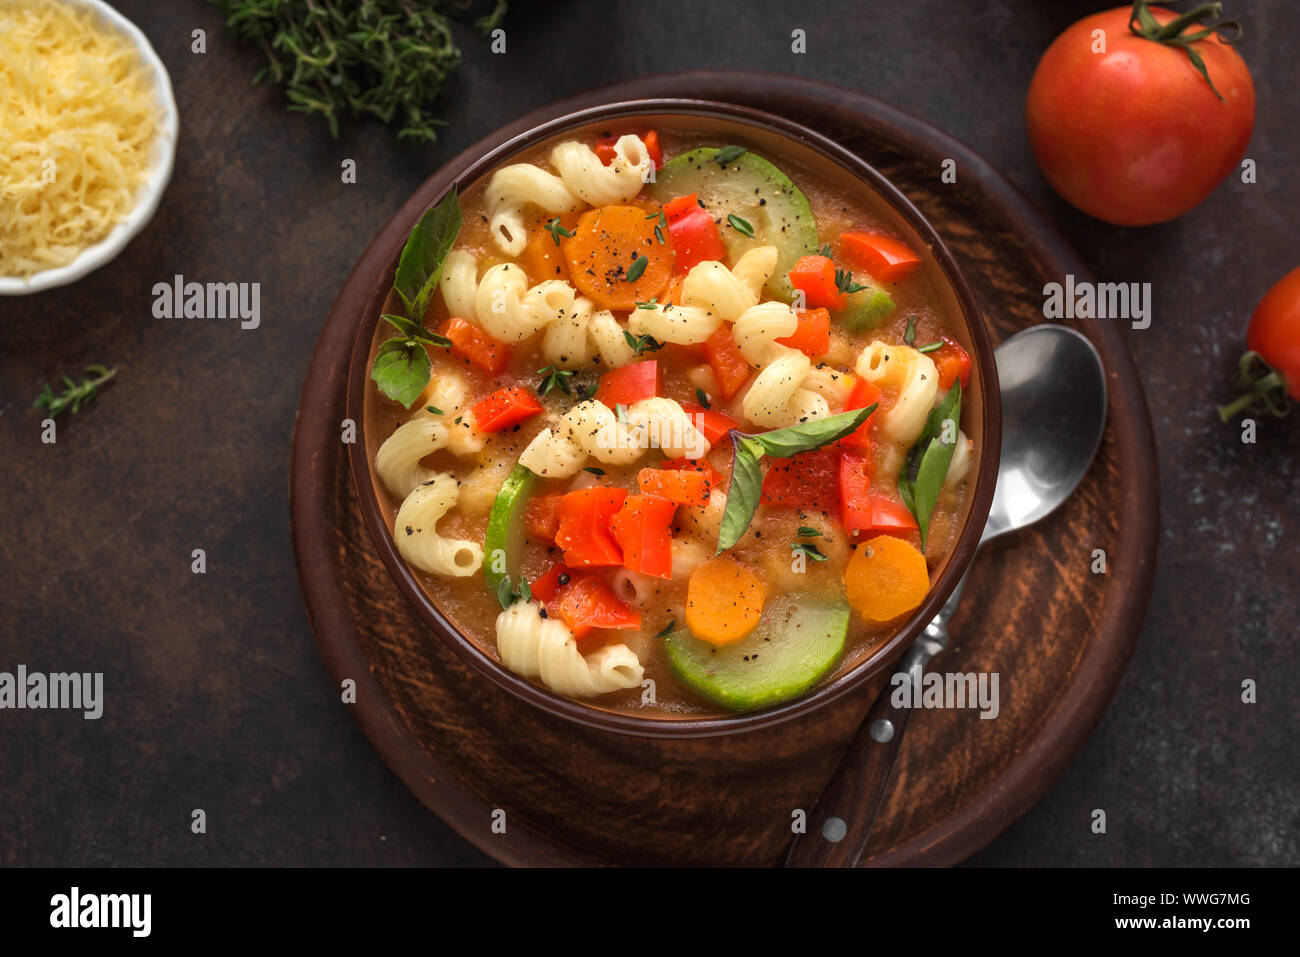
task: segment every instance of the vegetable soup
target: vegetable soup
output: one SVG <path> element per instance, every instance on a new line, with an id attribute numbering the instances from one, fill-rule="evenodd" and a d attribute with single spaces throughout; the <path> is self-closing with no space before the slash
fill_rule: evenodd
<path id="1" fill-rule="evenodd" d="M 376 482 L 397 547 L 444 616 L 502 666 L 559 694 L 607 708 L 668 716 L 761 710 L 802 696 L 890 636 L 922 602 L 958 535 L 977 450 L 962 428 L 963 393 L 972 369 L 919 252 L 900 237 L 865 186 L 848 191 L 771 148 L 657 117 L 653 129 L 630 121 L 604 133 L 555 137 L 429 209 L 408 239 L 372 350 L 366 429 Z"/>

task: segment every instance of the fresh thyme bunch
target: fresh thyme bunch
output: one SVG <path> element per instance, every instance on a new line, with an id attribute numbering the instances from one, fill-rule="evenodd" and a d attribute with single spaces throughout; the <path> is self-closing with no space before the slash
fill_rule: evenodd
<path id="1" fill-rule="evenodd" d="M 387 124 L 400 124 L 398 138 L 433 143 L 440 120 L 429 113 L 432 104 L 447 78 L 460 64 L 460 52 L 454 43 L 447 14 L 458 17 L 467 15 L 472 4 L 459 0 L 212 0 L 225 14 L 228 26 L 238 37 L 258 45 L 269 61 L 252 82 L 268 79 L 284 86 L 290 110 L 323 116 L 337 138 L 340 118 L 372 116 Z M 492 9 L 475 23 L 485 33 L 497 28 L 506 10 L 506 0 L 496 0 Z"/>

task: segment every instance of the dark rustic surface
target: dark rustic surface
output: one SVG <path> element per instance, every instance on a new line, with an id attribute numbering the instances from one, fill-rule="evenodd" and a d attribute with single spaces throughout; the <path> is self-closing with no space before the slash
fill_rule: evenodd
<path id="1" fill-rule="evenodd" d="M 1151 402 L 1163 489 L 1161 564 L 1144 634 L 1115 702 L 1074 766 L 1043 801 L 974 863 L 1292 864 L 1300 860 L 1300 762 L 1296 762 L 1297 712 L 1285 696 L 1296 686 L 1296 423 L 1264 424 L 1259 444 L 1245 446 L 1212 415 L 1250 307 L 1297 255 L 1294 100 L 1300 66 L 1282 39 L 1300 29 L 1300 10 L 1280 2 L 1245 5 L 1249 33 L 1242 47 L 1257 81 L 1260 113 L 1249 154 L 1259 162 L 1259 184 L 1227 183 L 1200 209 L 1176 223 L 1137 231 L 1109 228 L 1072 211 L 1046 190 L 1025 144 L 1020 105 L 1037 56 L 1059 29 L 1101 3 L 994 3 L 976 18 L 970 5 L 936 2 L 800 5 L 746 3 L 742 17 L 705 4 L 578 4 L 562 19 L 516 5 L 508 55 L 494 58 L 465 30 L 466 65 L 447 97 L 448 134 L 436 148 L 398 148 L 384 130 L 364 125 L 332 142 L 317 121 L 284 113 L 278 91 L 247 86 L 258 55 L 228 40 L 213 9 L 198 3 L 121 3 L 147 33 L 170 68 L 183 118 L 176 174 L 154 224 L 114 263 L 71 288 L 0 304 L 0 432 L 6 453 L 0 667 L 105 671 L 108 708 L 98 723 L 70 713 L 3 712 L 0 864 L 478 863 L 486 859 L 427 812 L 385 767 L 343 707 L 315 650 L 298 594 L 287 527 L 289 433 L 310 348 L 336 290 L 373 232 L 436 165 L 490 130 L 545 102 L 614 80 L 696 66 L 766 69 L 843 83 L 911 111 L 973 146 L 1049 212 L 1102 279 L 1153 282 L 1157 314 L 1150 330 L 1127 333 Z M 232 322 L 153 320 L 150 287 L 179 271 L 194 279 L 263 282 L 263 328 L 243 333 Z M 88 413 L 62 425 L 58 445 L 42 446 L 29 404 L 42 379 L 96 360 L 122 366 L 119 379 Z M 809 55 L 791 56 L 787 36 L 795 26 L 808 30 Z M 1260 705 L 1238 703 L 1244 677 L 1260 681 Z M 1089 834 L 1088 813 L 1105 807 L 1111 833 Z M 189 552 L 207 548 L 209 574 L 191 575 Z M 190 30 L 208 29 L 209 53 L 190 54 Z M 339 184 L 342 159 L 357 159 L 359 184 Z M 190 834 L 190 810 L 208 811 L 209 834 Z"/>

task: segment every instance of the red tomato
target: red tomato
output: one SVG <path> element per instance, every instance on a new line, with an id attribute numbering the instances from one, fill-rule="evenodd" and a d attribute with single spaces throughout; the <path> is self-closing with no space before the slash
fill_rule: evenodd
<path id="1" fill-rule="evenodd" d="M 1300 267 L 1285 276 L 1273 286 L 1259 303 L 1252 315 L 1247 331 L 1246 342 L 1250 352 L 1244 357 L 1238 376 L 1238 384 L 1244 391 L 1238 399 L 1218 410 L 1224 421 L 1260 402 L 1273 414 L 1286 414 L 1287 396 L 1300 401 Z"/>
<path id="2" fill-rule="evenodd" d="M 1064 31 L 1045 52 L 1030 85 L 1026 113 L 1029 138 L 1039 165 L 1052 187 L 1074 206 L 1102 220 L 1119 225 L 1145 225 L 1174 219 L 1200 204 L 1242 160 L 1254 126 L 1255 92 L 1250 72 L 1237 52 L 1214 35 L 1190 46 L 1202 58 L 1212 85 L 1197 71 L 1185 49 L 1137 36 L 1128 29 L 1132 8 L 1127 6 L 1087 16 Z M 1175 12 L 1153 7 L 1149 11 L 1161 25 L 1177 17 Z M 1205 28 L 1195 23 L 1188 32 Z"/>

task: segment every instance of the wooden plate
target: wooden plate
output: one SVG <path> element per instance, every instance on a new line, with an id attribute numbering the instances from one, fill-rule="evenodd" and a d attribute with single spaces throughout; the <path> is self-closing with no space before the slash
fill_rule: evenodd
<path id="1" fill-rule="evenodd" d="M 356 716 L 380 753 L 424 803 L 486 853 L 509 864 L 770 865 L 783 860 L 795 810 L 808 808 L 880 684 L 781 726 L 713 740 L 657 740 L 598 733 L 546 715 L 489 683 L 423 629 L 388 577 L 365 532 L 339 438 L 347 364 L 356 322 L 340 298 L 323 330 L 304 386 L 294 440 L 291 482 L 293 532 L 302 588 L 320 649 L 335 679 L 357 681 Z M 1109 371 L 1109 424 L 1096 462 L 1075 497 L 1041 525 L 993 546 L 975 564 L 961 611 L 952 623 L 955 647 L 944 668 L 1000 674 L 1001 714 L 985 721 L 973 710 L 926 711 L 914 716 L 868 854 L 870 864 L 953 864 L 985 845 L 1034 803 L 1068 765 L 1108 704 L 1136 639 L 1153 578 L 1159 508 L 1153 441 L 1142 390 L 1119 329 L 1112 320 L 1076 324 L 1097 346 Z M 857 93 L 788 77 L 738 73 L 691 73 L 640 80 L 569 100 L 529 115 L 470 150 L 477 154 L 540 122 L 583 107 L 630 98 L 689 96 L 735 102 L 787 116 L 830 136 L 880 169 L 925 213 L 956 254 L 997 339 L 1042 319 L 1042 285 L 1068 275 L 1088 279 L 1088 269 L 1014 188 L 970 150 L 917 120 Z M 944 185 L 937 172 L 947 158 L 957 161 L 958 185 Z M 1094 548 L 1108 555 L 1108 574 L 1092 574 Z M 363 259 L 350 288 L 376 281 Z"/>

